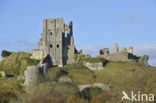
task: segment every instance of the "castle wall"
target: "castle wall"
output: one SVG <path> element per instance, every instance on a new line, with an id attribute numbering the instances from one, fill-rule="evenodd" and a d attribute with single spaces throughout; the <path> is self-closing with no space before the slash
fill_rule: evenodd
<path id="1" fill-rule="evenodd" d="M 122 50 L 120 51 L 118 51 L 118 47 L 117 44 L 114 44 L 114 52 L 110 54 L 109 51 L 109 49 L 108 48 L 104 48 L 100 50 L 100 55 L 95 56 L 97 57 L 104 58 L 111 61 L 133 61 L 138 59 L 137 56 L 133 55 L 133 48 L 131 47 L 129 47 L 129 51 L 127 51 L 127 48 L 122 48 Z"/>
<path id="2" fill-rule="evenodd" d="M 32 49 L 32 54 L 31 58 L 41 60 L 43 57 L 43 50 L 38 49 L 34 49 L 33 51 Z"/>
<path id="3" fill-rule="evenodd" d="M 64 19 L 62 18 L 59 18 L 55 19 L 44 19 L 43 22 L 43 32 L 41 33 L 42 37 L 38 43 L 37 47 L 39 50 L 41 45 L 43 48 L 43 57 L 46 57 L 48 55 L 50 56 L 52 61 L 52 65 L 61 66 L 68 64 L 73 62 L 75 53 L 74 41 L 72 29 L 72 22 L 68 22 L 70 23 L 68 25 L 64 24 Z M 40 53 L 38 53 L 38 51 L 33 50 L 33 56 L 31 57 L 38 58 L 37 55 L 40 55 Z"/>

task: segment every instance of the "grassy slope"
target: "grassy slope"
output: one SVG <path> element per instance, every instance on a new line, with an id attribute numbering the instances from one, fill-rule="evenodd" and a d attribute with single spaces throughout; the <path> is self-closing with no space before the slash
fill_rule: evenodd
<path id="1" fill-rule="evenodd" d="M 14 53 L 12 54 L 4 60 L 0 62 L 0 71 L 4 71 L 7 73 L 5 74 L 11 75 L 15 75 L 15 76 L 19 75 L 24 72 L 24 71 L 28 65 L 36 65 L 40 62 L 37 60 L 30 59 L 30 53 L 22 52 L 18 52 L 20 53 Z"/>
<path id="2" fill-rule="evenodd" d="M 55 67 L 50 68 L 48 74 L 52 80 L 58 80 L 59 77 L 63 75 L 70 77 L 75 84 L 92 84 L 96 82 L 104 83 L 106 84 L 110 84 L 115 92 L 115 94 L 114 95 L 121 99 L 121 93 L 124 89 L 125 90 L 129 92 L 133 90 L 134 91 L 140 91 L 143 93 L 155 93 L 156 95 L 156 68 L 150 67 L 146 67 L 137 62 L 109 62 L 108 61 L 103 70 L 91 71 L 80 62 L 80 63 L 75 64 L 71 64 L 61 68 Z M 27 65 L 33 65 L 38 63 L 38 61 L 30 59 L 30 54 L 21 52 L 22 53 L 14 53 L 5 60 L 2 62 L 0 62 L 0 70 L 4 70 L 7 74 L 20 75 L 18 74 L 24 73 L 23 72 Z M 8 95 L 8 93 L 12 95 L 17 94 L 23 91 L 22 87 L 18 83 L 15 78 L 12 78 L 8 79 L 0 80 L 0 97 L 5 99 L 4 97 Z M 96 62 L 96 59 L 91 60 L 89 59 L 90 62 Z M 97 59 L 99 63 L 99 61 L 106 62 L 102 59 Z M 86 62 L 87 58 L 86 60 L 81 59 Z M 8 92 L 13 92 L 11 93 Z"/>
<path id="3" fill-rule="evenodd" d="M 21 93 L 22 92 L 24 92 L 23 87 L 19 84 L 21 83 L 17 82 L 16 78 L 18 75 L 23 74 L 24 71 L 28 65 L 36 65 L 40 62 L 37 60 L 30 59 L 30 54 L 25 52 L 20 52 L 18 53 L 14 53 L 12 54 L 4 60 L 0 62 L 0 71 L 6 71 L 4 72 L 8 75 L 13 75 L 16 77 L 9 78 L 3 78 L 5 79 L 0 78 L 0 103 L 2 102 L 7 103 L 7 102 L 10 98 L 15 97 Z"/>
<path id="4" fill-rule="evenodd" d="M 95 71 L 91 71 L 86 67 L 81 64 L 76 64 L 68 65 L 59 69 L 62 69 L 68 72 L 68 76 L 71 78 L 74 83 L 79 84 L 92 84 L 96 82 L 104 83 L 107 84 L 111 85 L 112 89 L 113 90 L 114 90 L 116 94 L 113 95 L 118 95 L 119 98 L 121 98 L 122 92 L 124 90 L 128 92 L 134 91 L 136 92 L 140 91 L 142 93 L 154 93 L 156 96 L 156 68 L 152 67 L 146 67 L 143 65 L 137 62 L 109 62 L 105 65 L 104 69 Z"/>

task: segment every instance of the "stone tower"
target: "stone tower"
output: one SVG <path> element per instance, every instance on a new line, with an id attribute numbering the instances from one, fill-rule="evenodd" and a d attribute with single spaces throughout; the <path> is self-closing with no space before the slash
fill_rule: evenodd
<path id="1" fill-rule="evenodd" d="M 116 42 L 113 47 L 114 51 L 114 53 L 117 53 L 118 51 L 118 47 Z"/>
<path id="2" fill-rule="evenodd" d="M 128 52 L 132 54 L 133 54 L 133 47 L 128 47 Z"/>
<path id="3" fill-rule="evenodd" d="M 74 46 L 74 41 L 72 29 L 72 22 L 70 21 L 68 25 L 64 24 L 64 19 L 62 18 L 58 18 L 54 19 L 44 19 L 43 22 L 43 32 L 41 33 L 42 37 L 39 42 L 38 45 L 38 49 L 35 51 L 40 50 L 40 46 L 42 46 L 43 50 L 42 49 L 43 54 L 43 58 L 47 56 L 48 55 L 50 56 L 52 61 L 52 65 L 58 66 L 62 66 L 73 62 L 74 60 L 74 55 L 76 50 Z"/>

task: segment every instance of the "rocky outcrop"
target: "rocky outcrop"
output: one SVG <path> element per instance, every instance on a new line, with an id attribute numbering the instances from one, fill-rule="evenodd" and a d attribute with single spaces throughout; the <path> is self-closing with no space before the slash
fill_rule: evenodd
<path id="1" fill-rule="evenodd" d="M 87 62 L 83 64 L 91 70 L 100 70 L 104 68 L 104 67 L 102 62 L 97 63 L 93 63 Z"/>
<path id="2" fill-rule="evenodd" d="M 87 88 L 93 87 L 97 87 L 102 89 L 103 90 L 110 90 L 110 86 L 102 83 L 94 83 L 92 86 L 91 84 L 85 85 L 78 85 L 78 88 L 80 92 Z"/>
<path id="3" fill-rule="evenodd" d="M 87 88 L 91 87 L 90 83 L 89 85 L 78 85 L 78 88 L 80 92 Z"/>
<path id="4" fill-rule="evenodd" d="M 144 55 L 144 56 L 139 57 L 139 62 L 144 65 L 147 66 L 149 66 L 148 62 L 149 56 L 148 55 Z"/>
<path id="5" fill-rule="evenodd" d="M 6 76 L 5 72 L 4 71 L 0 71 L 0 78 L 5 78 Z"/>
<path id="6" fill-rule="evenodd" d="M 59 82 L 67 82 L 71 83 L 72 82 L 71 78 L 70 78 L 66 76 L 62 76 L 59 78 Z"/>
<path id="7" fill-rule="evenodd" d="M 93 85 L 102 89 L 103 90 L 110 90 L 110 86 L 102 83 L 94 83 Z"/>

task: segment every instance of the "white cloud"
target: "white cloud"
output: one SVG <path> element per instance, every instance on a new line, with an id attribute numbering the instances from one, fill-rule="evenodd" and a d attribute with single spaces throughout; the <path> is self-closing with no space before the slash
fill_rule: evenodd
<path id="1" fill-rule="evenodd" d="M 152 18 L 149 16 L 147 16 L 143 14 L 131 15 L 133 14 L 126 14 L 128 15 L 124 15 L 122 19 L 125 21 L 132 21 L 145 19 Z"/>

